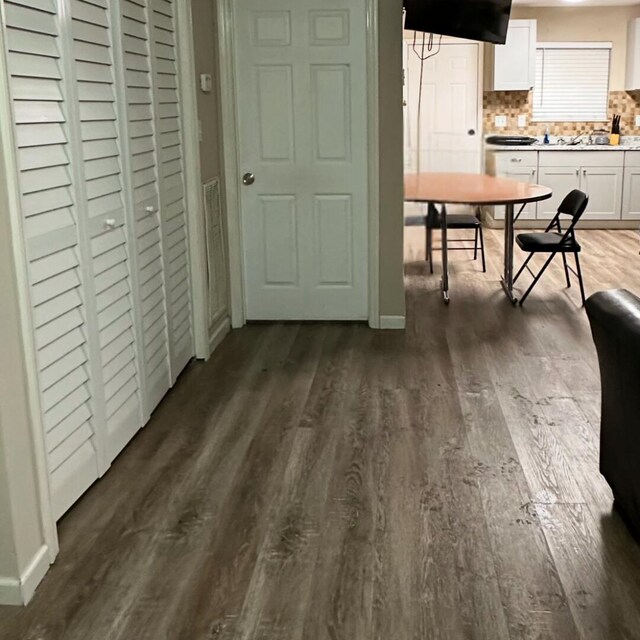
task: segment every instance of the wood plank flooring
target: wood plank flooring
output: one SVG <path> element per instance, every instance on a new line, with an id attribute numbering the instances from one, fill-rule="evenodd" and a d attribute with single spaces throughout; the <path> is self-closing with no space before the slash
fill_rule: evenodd
<path id="1" fill-rule="evenodd" d="M 209 363 L 192 363 L 144 430 L 60 524 L 61 553 L 28 608 L 0 608 L 1 640 L 504 640 L 508 639 L 611 640 L 640 638 L 640 549 L 611 508 L 611 493 L 598 472 L 599 384 L 597 361 L 577 288 L 564 289 L 562 269 L 552 268 L 523 309 L 510 307 L 499 288 L 502 232 L 487 231 L 488 274 L 462 252 L 452 255 L 452 304 L 447 308 L 440 302 L 438 273 L 428 277 L 424 257 L 424 230 L 408 228 L 406 250 L 408 329 L 404 332 L 376 332 L 355 324 L 252 325 L 229 336 Z M 640 238 L 632 232 L 582 231 L 587 291 L 616 287 L 640 290 Z"/>

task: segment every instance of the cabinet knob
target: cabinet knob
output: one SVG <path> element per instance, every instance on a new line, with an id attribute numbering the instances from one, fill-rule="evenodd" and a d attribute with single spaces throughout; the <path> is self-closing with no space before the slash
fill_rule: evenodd
<path id="1" fill-rule="evenodd" d="M 104 220 L 104 225 L 105 229 L 110 230 L 115 229 L 117 224 L 115 219 L 111 218 Z"/>
<path id="2" fill-rule="evenodd" d="M 157 213 L 157 208 L 152 205 L 150 205 L 145 207 L 145 213 L 150 215 L 153 214 Z"/>

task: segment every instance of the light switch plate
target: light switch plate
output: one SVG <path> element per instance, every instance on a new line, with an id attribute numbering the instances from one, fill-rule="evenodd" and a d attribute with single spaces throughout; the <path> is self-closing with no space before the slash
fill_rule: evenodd
<path id="1" fill-rule="evenodd" d="M 495 126 L 501 128 L 506 128 L 507 126 L 507 116 L 503 115 L 497 115 L 499 116 L 495 116 Z"/>
<path id="2" fill-rule="evenodd" d="M 527 116 L 525 115 L 519 115 L 518 118 L 518 126 L 519 128 L 523 128 L 527 126 Z"/>
<path id="3" fill-rule="evenodd" d="M 203 93 L 210 93 L 212 90 L 212 84 L 213 80 L 211 74 L 200 74 L 200 87 Z"/>
<path id="4" fill-rule="evenodd" d="M 636 127 L 640 127 L 640 115 L 636 115 L 635 118 L 635 125 Z"/>

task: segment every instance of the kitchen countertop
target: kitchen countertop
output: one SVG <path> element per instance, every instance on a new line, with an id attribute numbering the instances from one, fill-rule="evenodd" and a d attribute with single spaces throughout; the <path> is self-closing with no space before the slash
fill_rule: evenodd
<path id="1" fill-rule="evenodd" d="M 588 145 L 584 144 L 576 145 L 540 144 L 511 146 L 495 145 L 485 144 L 487 150 L 499 152 L 522 151 L 542 151 L 546 152 L 561 151 L 614 151 L 618 152 L 629 151 L 640 151 L 640 144 L 611 146 L 613 145 Z"/>

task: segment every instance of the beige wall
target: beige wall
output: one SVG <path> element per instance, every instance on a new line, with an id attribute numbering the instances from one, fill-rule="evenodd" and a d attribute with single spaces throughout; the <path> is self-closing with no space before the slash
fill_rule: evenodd
<path id="1" fill-rule="evenodd" d="M 604 41 L 613 43 L 611 63 L 611 77 L 610 90 L 624 90 L 626 62 L 627 28 L 629 20 L 640 16 L 640 6 L 620 6 L 614 7 L 515 7 L 511 18 L 538 19 L 538 40 L 542 42 L 569 41 Z"/>
<path id="2" fill-rule="evenodd" d="M 201 169 L 203 182 L 221 176 L 221 142 L 220 129 L 219 86 L 217 62 L 217 30 L 215 5 L 213 0 L 192 0 L 192 10 L 194 41 L 195 71 L 198 79 L 197 104 L 202 133 L 202 139 L 200 143 L 200 153 Z M 199 76 L 204 73 L 211 74 L 213 78 L 213 90 L 209 93 L 204 93 L 199 86 Z"/>
<path id="3" fill-rule="evenodd" d="M 405 297 L 403 275 L 403 192 L 404 153 L 403 142 L 402 31 L 402 0 L 379 0 L 379 57 L 380 177 L 380 316 L 405 316 Z"/>
<path id="4" fill-rule="evenodd" d="M 0 593 L 5 592 L 7 580 L 18 580 L 44 545 L 43 527 L 40 514 L 30 416 L 26 383 L 27 378 L 20 315 L 18 309 L 17 278 L 13 258 L 11 226 L 9 222 L 5 167 L 0 155 L 0 268 L 0 361 L 2 365 L 0 369 Z"/>

